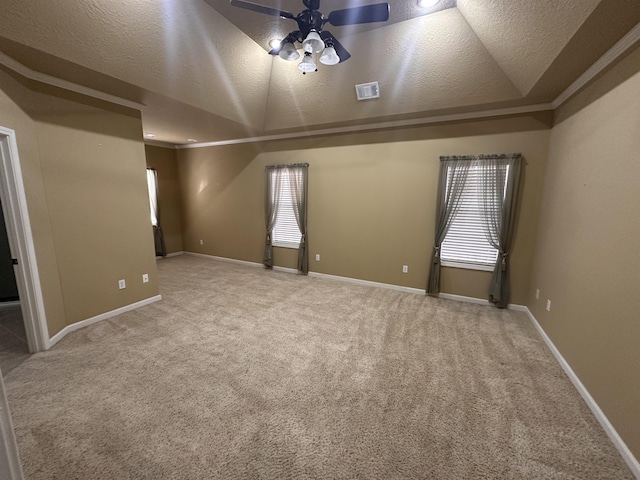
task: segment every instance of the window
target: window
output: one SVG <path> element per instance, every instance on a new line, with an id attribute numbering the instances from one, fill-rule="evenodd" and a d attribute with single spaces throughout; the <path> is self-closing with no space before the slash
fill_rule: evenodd
<path id="1" fill-rule="evenodd" d="M 273 246 L 299 249 L 301 235 L 293 208 L 293 202 L 289 185 L 289 178 L 290 172 L 286 169 L 282 169 L 282 188 L 280 189 L 279 206 L 278 213 L 272 235 Z"/>
<path id="2" fill-rule="evenodd" d="M 499 252 L 489 242 L 486 235 L 481 211 L 482 199 L 482 168 L 478 166 L 471 166 L 462 191 L 459 209 L 450 226 L 446 236 L 442 243 L 440 253 L 443 266 L 492 271 Z M 503 188 L 503 199 L 506 192 L 506 182 L 509 171 L 508 165 L 501 165 L 494 167 L 499 169 L 500 176 L 495 175 L 495 169 L 491 172 L 490 179 L 498 182 Z M 502 207 L 495 204 L 494 208 L 499 209 Z"/>
<path id="3" fill-rule="evenodd" d="M 150 205 L 150 218 L 152 226 L 158 226 L 158 215 L 157 182 L 157 175 L 156 170 L 148 168 L 146 171 L 147 175 L 147 182 Z"/>
<path id="4" fill-rule="evenodd" d="M 153 230 L 154 242 L 156 256 L 166 256 L 166 247 L 162 231 L 160 227 L 160 218 L 158 204 L 158 189 L 157 174 L 156 170 L 148 168 L 146 171 L 147 175 L 147 182 L 150 206 L 150 219 Z"/>

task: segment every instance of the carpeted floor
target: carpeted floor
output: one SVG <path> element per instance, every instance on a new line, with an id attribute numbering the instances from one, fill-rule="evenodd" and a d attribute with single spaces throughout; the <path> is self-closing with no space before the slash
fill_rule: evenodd
<path id="1" fill-rule="evenodd" d="M 159 261 L 162 301 L 72 333 L 48 352 L 34 355 L 4 377 L 27 479 L 381 479 L 633 479 L 631 473 L 523 313 L 381 289 L 269 271 L 232 263 L 182 256 Z"/>
<path id="2" fill-rule="evenodd" d="M 29 351 L 28 346 L 21 309 L 19 305 L 12 306 L 0 305 L 0 369 L 3 375 L 5 375 L 29 358 Z"/>

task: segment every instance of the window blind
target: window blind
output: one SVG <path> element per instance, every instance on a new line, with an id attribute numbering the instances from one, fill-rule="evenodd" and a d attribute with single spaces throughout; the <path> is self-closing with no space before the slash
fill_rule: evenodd
<path id="1" fill-rule="evenodd" d="M 441 247 L 441 258 L 445 265 L 458 264 L 463 267 L 472 268 L 476 267 L 486 269 L 492 269 L 497 259 L 498 251 L 492 247 L 486 237 L 482 222 L 482 217 L 480 211 L 481 193 L 480 186 L 482 170 L 478 167 L 472 166 L 469 170 L 462 192 L 459 211 L 453 220 Z M 500 173 L 503 177 L 503 184 L 506 185 L 506 177 L 508 173 L 508 167 L 500 168 Z M 494 171 L 491 175 L 490 181 L 496 181 Z"/>
<path id="2" fill-rule="evenodd" d="M 301 234 L 295 216 L 293 208 L 293 202 L 289 185 L 289 171 L 282 171 L 282 181 L 280 193 L 279 209 L 272 235 L 272 243 L 276 246 L 294 248 L 298 249 L 301 239 Z"/>

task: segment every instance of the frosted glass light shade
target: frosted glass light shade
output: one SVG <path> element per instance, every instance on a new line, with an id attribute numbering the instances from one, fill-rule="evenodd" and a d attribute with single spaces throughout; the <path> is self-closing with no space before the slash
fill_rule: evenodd
<path id="1" fill-rule="evenodd" d="M 283 59 L 289 61 L 293 61 L 297 60 L 300 56 L 295 47 L 292 43 L 289 42 L 284 44 L 280 51 L 278 55 Z"/>
<path id="2" fill-rule="evenodd" d="M 317 71 L 317 67 L 311 56 L 311 53 L 305 51 L 305 55 L 303 59 L 299 64 L 298 67 L 303 74 L 310 73 Z"/>
<path id="3" fill-rule="evenodd" d="M 315 30 L 311 30 L 303 42 L 303 47 L 305 52 L 316 53 L 321 52 L 324 48 L 324 42 L 321 38 L 319 34 Z"/>
<path id="4" fill-rule="evenodd" d="M 330 46 L 330 47 L 325 48 L 323 53 L 319 60 L 322 64 L 327 65 L 334 65 L 340 62 L 340 59 L 335 50 L 335 48 Z"/>

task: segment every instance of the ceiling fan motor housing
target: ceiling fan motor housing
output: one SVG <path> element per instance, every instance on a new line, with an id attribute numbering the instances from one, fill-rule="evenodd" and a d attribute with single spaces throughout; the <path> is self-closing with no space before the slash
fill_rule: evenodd
<path id="1" fill-rule="evenodd" d="M 320 0 L 303 0 L 303 4 L 309 9 L 312 10 L 318 10 L 320 7 Z"/>
<path id="2" fill-rule="evenodd" d="M 387 21 L 389 17 L 389 4 L 385 2 L 342 9 L 331 11 L 327 18 L 319 11 L 321 0 L 301 0 L 306 8 L 296 16 L 290 12 L 269 7 L 243 0 L 229 0 L 231 5 L 259 13 L 287 19 L 295 20 L 298 26 L 298 30 L 291 33 L 281 41 L 280 45 L 273 48 L 268 53 L 272 55 L 278 55 L 285 44 L 297 42 L 304 43 L 311 31 L 316 32 L 320 37 L 317 42 L 324 42 L 323 48 L 330 44 L 340 63 L 350 58 L 350 54 L 331 33 L 322 29 L 327 22 L 334 26 L 340 26 Z M 318 53 L 317 47 L 313 49 Z"/>

